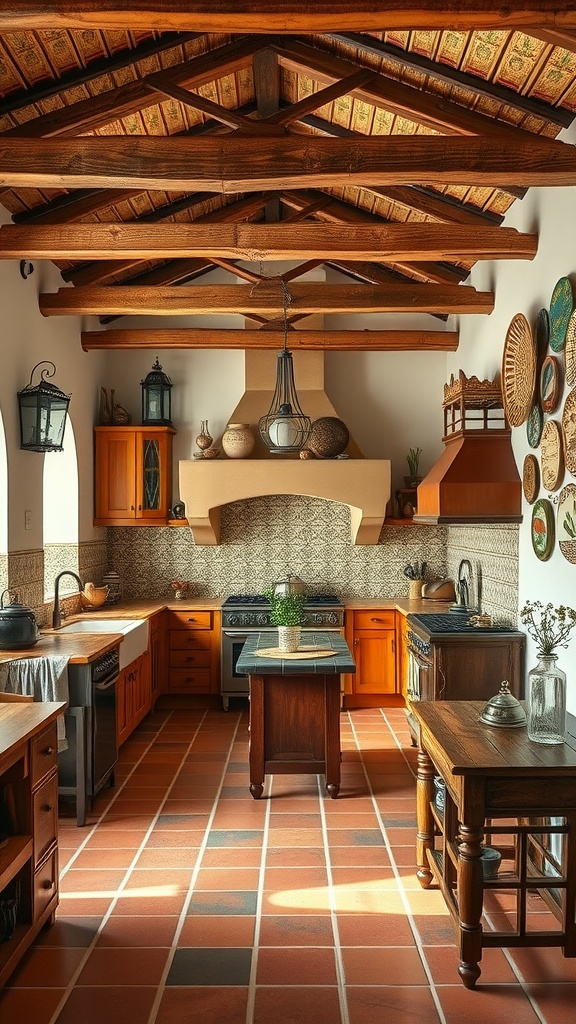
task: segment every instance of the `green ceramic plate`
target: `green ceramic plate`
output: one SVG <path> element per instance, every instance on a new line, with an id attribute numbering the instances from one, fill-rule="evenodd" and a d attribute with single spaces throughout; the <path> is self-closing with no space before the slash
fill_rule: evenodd
<path id="1" fill-rule="evenodd" d="M 547 308 L 542 308 L 538 314 L 535 331 L 535 341 L 537 352 L 538 369 L 540 368 L 546 356 L 549 343 L 550 333 L 550 317 Z"/>
<path id="2" fill-rule="evenodd" d="M 543 412 L 539 402 L 537 400 L 532 407 L 526 422 L 526 430 L 529 446 L 535 449 L 539 447 L 543 426 Z"/>
<path id="3" fill-rule="evenodd" d="M 550 306 L 549 344 L 552 351 L 557 352 L 561 351 L 564 345 L 567 327 L 574 305 L 573 301 L 572 286 L 568 277 L 562 277 L 557 283 L 553 291 Z"/>
<path id="4" fill-rule="evenodd" d="M 553 506 L 548 499 L 538 499 L 533 506 L 531 525 L 531 536 L 534 553 L 541 560 L 546 560 L 551 556 L 555 538 L 555 527 Z"/>

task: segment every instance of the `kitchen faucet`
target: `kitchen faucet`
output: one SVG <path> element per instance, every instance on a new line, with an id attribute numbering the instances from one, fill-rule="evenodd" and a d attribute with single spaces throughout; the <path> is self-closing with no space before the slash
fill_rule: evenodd
<path id="1" fill-rule="evenodd" d="M 79 577 L 74 571 L 68 570 L 64 570 L 56 576 L 54 584 L 54 602 L 52 618 L 52 628 L 57 629 L 61 627 L 61 614 L 59 598 L 59 587 L 61 578 L 67 575 L 71 576 L 77 581 L 80 593 L 83 589 L 83 584 Z"/>
<path id="2" fill-rule="evenodd" d="M 469 559 L 462 559 L 459 565 L 458 572 L 458 580 L 457 584 L 458 598 L 458 604 L 467 610 L 470 606 L 470 592 L 472 581 L 472 566 Z"/>

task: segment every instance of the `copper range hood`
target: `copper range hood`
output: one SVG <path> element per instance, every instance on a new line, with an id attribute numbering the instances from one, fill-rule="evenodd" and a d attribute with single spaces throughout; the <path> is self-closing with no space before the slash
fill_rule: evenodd
<path id="1" fill-rule="evenodd" d="M 277 353 L 267 350 L 245 350 L 245 392 L 228 421 L 249 423 L 256 439 L 253 455 L 246 459 L 219 458 L 179 461 L 179 488 L 195 543 L 201 545 L 220 544 L 220 513 L 222 505 L 265 495 L 305 495 L 349 505 L 351 517 L 351 543 L 355 545 L 378 544 L 391 491 L 391 464 L 389 460 L 364 458 L 353 438 L 349 442 L 346 459 L 301 459 L 297 456 L 271 455 L 258 436 L 258 420 L 270 407 L 276 372 Z M 313 419 L 337 415 L 324 390 L 324 353 L 320 351 L 295 351 L 293 355 L 298 395 L 303 409 Z"/>
<path id="2" fill-rule="evenodd" d="M 452 375 L 450 382 L 444 386 L 444 452 L 417 488 L 417 512 L 414 517 L 415 522 L 437 524 L 495 524 L 521 522 L 522 487 L 511 444 L 511 433 L 504 414 L 500 379 L 480 381 L 477 377 L 467 378 L 461 370 L 456 380 Z"/>

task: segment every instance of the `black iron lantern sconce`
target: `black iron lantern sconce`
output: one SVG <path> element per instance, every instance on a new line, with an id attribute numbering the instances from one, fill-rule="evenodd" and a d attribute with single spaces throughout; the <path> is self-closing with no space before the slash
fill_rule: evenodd
<path id="1" fill-rule="evenodd" d="M 46 380 L 46 377 L 53 377 L 56 371 L 55 365 L 49 361 L 41 361 L 32 369 L 29 384 L 18 393 L 20 425 L 21 449 L 38 452 L 53 452 L 62 451 L 67 412 L 71 396 L 64 393 L 55 385 Z M 41 365 L 52 369 L 41 369 L 41 381 L 33 387 L 32 380 L 35 372 Z"/>
<path id="2" fill-rule="evenodd" d="M 281 278 L 283 298 L 283 349 L 278 353 L 276 385 L 270 408 L 267 414 L 259 420 L 259 433 L 264 443 L 272 454 L 286 454 L 299 451 L 304 448 L 311 431 L 311 419 L 303 413 L 299 404 L 295 385 L 292 355 L 287 348 L 288 325 L 287 318 L 287 308 L 290 297 L 285 281 Z"/>
<path id="3" fill-rule="evenodd" d="M 172 382 L 162 369 L 157 357 L 152 369 L 148 374 L 145 379 L 141 381 L 142 393 L 142 423 L 146 425 L 163 425 L 172 426 L 171 413 L 171 394 Z"/>

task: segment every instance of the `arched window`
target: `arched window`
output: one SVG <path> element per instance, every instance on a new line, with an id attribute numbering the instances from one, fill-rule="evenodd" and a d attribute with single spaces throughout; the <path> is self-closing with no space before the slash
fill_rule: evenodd
<path id="1" fill-rule="evenodd" d="M 45 599 L 49 600 L 53 596 L 55 576 L 64 569 L 70 569 L 78 573 L 79 557 L 79 523 L 78 472 L 76 446 L 72 424 L 69 417 L 66 427 L 63 452 L 45 454 L 43 477 L 43 534 L 44 556 L 44 585 Z M 73 579 L 64 577 L 61 592 L 77 589 Z"/>

